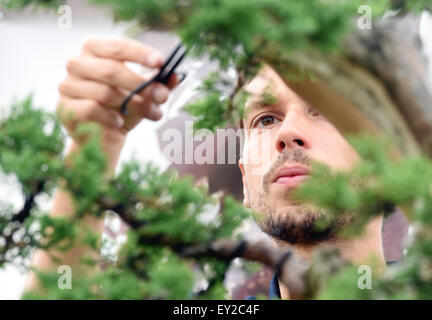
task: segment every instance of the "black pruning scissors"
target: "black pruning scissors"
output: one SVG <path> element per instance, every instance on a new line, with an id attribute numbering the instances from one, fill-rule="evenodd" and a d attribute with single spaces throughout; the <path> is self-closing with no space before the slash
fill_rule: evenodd
<path id="1" fill-rule="evenodd" d="M 139 86 L 132 91 L 123 101 L 120 108 L 122 115 L 128 115 L 127 105 L 133 95 L 139 93 L 152 83 L 157 82 L 164 84 L 166 84 L 178 65 L 180 64 L 187 52 L 187 48 L 181 43 L 176 46 L 176 47 L 167 59 L 156 76 L 144 82 Z M 179 82 L 183 81 L 186 75 L 184 72 Z"/>

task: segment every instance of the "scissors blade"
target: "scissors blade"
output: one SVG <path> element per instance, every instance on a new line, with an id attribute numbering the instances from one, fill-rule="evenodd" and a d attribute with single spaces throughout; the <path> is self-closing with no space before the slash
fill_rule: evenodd
<path id="1" fill-rule="evenodd" d="M 148 86 L 153 82 L 159 82 L 165 84 L 168 82 L 170 77 L 174 72 L 176 68 L 180 63 L 183 59 L 187 52 L 187 48 L 182 45 L 182 43 L 179 43 L 159 70 L 158 74 L 151 79 L 146 81 L 132 91 L 124 100 L 120 108 L 122 113 L 122 114 L 126 115 L 130 113 L 127 109 L 127 105 L 134 94 L 136 94 L 140 92 Z M 184 49 L 181 52 L 180 49 Z"/>
<path id="2" fill-rule="evenodd" d="M 180 44 L 179 44 L 170 56 L 165 64 L 161 67 L 160 71 L 156 77 L 155 76 L 155 81 L 157 81 L 166 84 L 169 80 L 170 76 L 172 75 L 179 64 L 180 64 L 187 52 L 187 48 L 186 48 Z"/>

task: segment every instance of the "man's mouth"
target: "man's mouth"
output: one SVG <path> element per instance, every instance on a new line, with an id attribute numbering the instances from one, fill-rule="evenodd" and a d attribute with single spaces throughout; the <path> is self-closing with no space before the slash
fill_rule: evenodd
<path id="1" fill-rule="evenodd" d="M 295 188 L 309 176 L 310 172 L 308 168 L 300 166 L 294 166 L 290 167 L 284 167 L 279 170 L 275 175 L 275 177 L 272 182 L 276 184 L 279 184 L 289 188 Z"/>

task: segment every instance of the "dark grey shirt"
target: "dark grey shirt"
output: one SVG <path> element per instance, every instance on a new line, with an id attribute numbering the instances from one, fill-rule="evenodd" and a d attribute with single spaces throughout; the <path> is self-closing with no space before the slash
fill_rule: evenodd
<path id="1" fill-rule="evenodd" d="M 277 273 L 276 271 L 271 280 L 269 290 L 268 297 L 270 300 L 273 299 L 281 299 L 281 295 L 280 290 L 278 279 L 278 271 Z M 398 262 L 396 261 L 387 261 L 386 264 L 389 265 L 396 263 Z M 249 300 L 257 299 L 253 296 L 249 296 L 244 299 Z"/>

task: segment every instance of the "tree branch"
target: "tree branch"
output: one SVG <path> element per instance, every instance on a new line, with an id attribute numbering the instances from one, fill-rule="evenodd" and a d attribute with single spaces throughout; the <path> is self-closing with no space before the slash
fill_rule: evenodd
<path id="1" fill-rule="evenodd" d="M 27 219 L 30 214 L 32 207 L 33 207 L 36 196 L 41 193 L 45 185 L 45 181 L 37 181 L 36 184 L 36 189 L 32 192 L 26 196 L 26 199 L 23 208 L 17 213 L 13 216 L 11 220 L 14 221 L 21 223 L 26 219 Z"/>
<path id="2" fill-rule="evenodd" d="M 228 262 L 236 258 L 242 258 L 248 260 L 262 263 L 278 271 L 279 278 L 288 288 L 291 296 L 301 298 L 307 293 L 307 286 L 304 278 L 308 269 L 308 264 L 295 255 L 291 250 L 280 250 L 269 244 L 262 241 L 254 242 L 243 240 L 231 240 L 225 239 L 216 241 L 208 244 L 192 243 L 186 243 L 163 234 L 153 235 L 146 235 L 140 234 L 139 243 L 144 243 L 150 245 L 163 245 L 169 247 L 180 256 L 186 258 L 196 258 L 211 257 Z M 134 209 L 129 206 L 115 204 L 113 200 L 103 197 L 98 201 L 101 207 L 116 212 L 122 220 L 126 222 L 132 229 L 137 229 L 146 225 L 146 221 L 138 221 L 135 217 Z"/>

